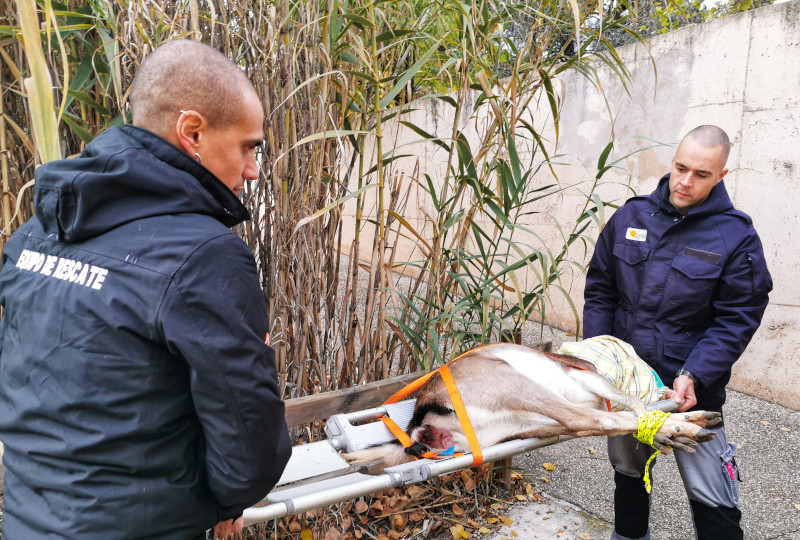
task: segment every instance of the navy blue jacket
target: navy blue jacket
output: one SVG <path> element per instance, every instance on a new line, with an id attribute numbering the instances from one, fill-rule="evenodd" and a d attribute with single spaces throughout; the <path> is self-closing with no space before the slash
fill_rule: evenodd
<path id="1" fill-rule="evenodd" d="M 629 342 L 640 356 L 655 369 L 666 385 L 671 386 L 680 367 L 688 370 L 701 382 L 696 392 L 698 409 L 721 410 L 733 365 L 743 352 L 761 321 L 772 285 L 759 238 L 749 217 L 733 207 L 723 182 L 718 183 L 700 206 L 690 209 L 684 218 L 669 202 L 668 174 L 651 195 L 632 198 L 613 215 L 599 236 L 589 268 L 585 287 L 584 338 L 607 334 Z"/>
<path id="2" fill-rule="evenodd" d="M 25 540 L 57 537 L 98 540 L 203 538 L 205 529 L 237 515 L 264 496 L 278 480 L 291 452 L 278 385 L 274 354 L 265 341 L 268 325 L 265 301 L 251 252 L 230 227 L 250 216 L 229 188 L 203 167 L 157 135 L 132 126 L 109 129 L 94 140 L 78 158 L 45 164 L 36 170 L 35 217 L 14 233 L 3 250 L 0 277 L 0 302 L 5 312 L 0 324 L 0 439 L 5 445 L 4 539 Z"/>

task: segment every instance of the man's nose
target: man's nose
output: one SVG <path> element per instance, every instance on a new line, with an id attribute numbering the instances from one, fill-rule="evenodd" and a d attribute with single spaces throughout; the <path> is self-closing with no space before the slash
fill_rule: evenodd
<path id="1" fill-rule="evenodd" d="M 688 174 L 683 175 L 680 181 L 680 184 L 686 186 L 691 186 L 693 183 L 693 174 L 690 172 L 686 173 Z"/>
<path id="2" fill-rule="evenodd" d="M 243 173 L 243 177 L 247 180 L 253 180 L 258 179 L 259 173 L 259 169 L 257 160 L 255 155 L 250 155 L 247 159 Z"/>

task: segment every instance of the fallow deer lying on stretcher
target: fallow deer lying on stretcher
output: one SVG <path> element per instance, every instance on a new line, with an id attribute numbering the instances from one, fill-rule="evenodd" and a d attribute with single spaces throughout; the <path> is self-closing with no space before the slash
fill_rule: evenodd
<path id="1" fill-rule="evenodd" d="M 448 365 L 481 448 L 514 439 L 563 435 L 575 437 L 620 435 L 637 432 L 638 427 L 637 417 L 646 412 L 646 405 L 637 398 L 621 391 L 599 374 L 592 363 L 572 356 L 551 354 L 514 344 L 499 344 L 474 349 Z M 450 397 L 441 376 L 437 372 L 418 391 L 414 413 L 407 430 L 412 441 L 421 443 L 432 451 L 447 449 L 454 446 L 456 452 L 470 452 L 466 435 L 453 409 Z M 715 412 L 693 411 L 670 415 L 654 437 L 654 446 L 664 452 L 673 449 L 694 452 L 692 447 L 714 438 L 714 432 L 704 429 L 720 423 L 721 415 Z M 382 468 L 414 460 L 398 441 L 345 455 L 352 464 L 383 462 Z M 605 399 L 622 405 L 632 412 L 608 412 Z"/>

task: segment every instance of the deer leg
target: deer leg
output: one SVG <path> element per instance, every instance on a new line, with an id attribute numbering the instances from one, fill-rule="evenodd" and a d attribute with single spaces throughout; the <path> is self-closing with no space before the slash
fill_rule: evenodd
<path id="1" fill-rule="evenodd" d="M 646 405 L 639 399 L 620 390 L 600 374 L 588 371 L 571 368 L 567 370 L 567 375 L 578 383 L 585 389 L 605 399 L 611 400 L 624 406 L 638 416 L 646 412 Z"/>

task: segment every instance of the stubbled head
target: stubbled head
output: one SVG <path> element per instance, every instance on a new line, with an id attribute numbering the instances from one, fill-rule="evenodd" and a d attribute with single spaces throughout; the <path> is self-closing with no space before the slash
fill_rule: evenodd
<path id="1" fill-rule="evenodd" d="M 161 45 L 146 58 L 137 72 L 131 87 L 130 98 L 134 124 L 162 137 L 197 160 L 236 194 L 240 193 L 246 180 L 258 179 L 259 172 L 254 150 L 262 143 L 264 116 L 262 106 L 258 95 L 242 69 L 217 50 L 193 40 L 176 40 Z"/>
<path id="2" fill-rule="evenodd" d="M 194 40 L 184 39 L 167 42 L 154 49 L 145 59 L 137 71 L 131 86 L 129 99 L 133 116 L 133 123 L 166 138 L 174 126 L 181 110 L 195 110 L 204 115 L 211 126 L 222 129 L 241 121 L 248 113 L 242 106 L 243 98 L 256 93 L 243 70 L 218 50 Z"/>
<path id="3" fill-rule="evenodd" d="M 669 184 L 670 193 L 669 201 L 680 214 L 686 215 L 691 208 L 699 206 L 706 200 L 714 186 L 718 184 L 729 171 L 725 168 L 730 151 L 731 145 L 727 134 L 717 126 L 703 125 L 692 130 L 684 138 L 680 144 L 672 161 Z"/>

